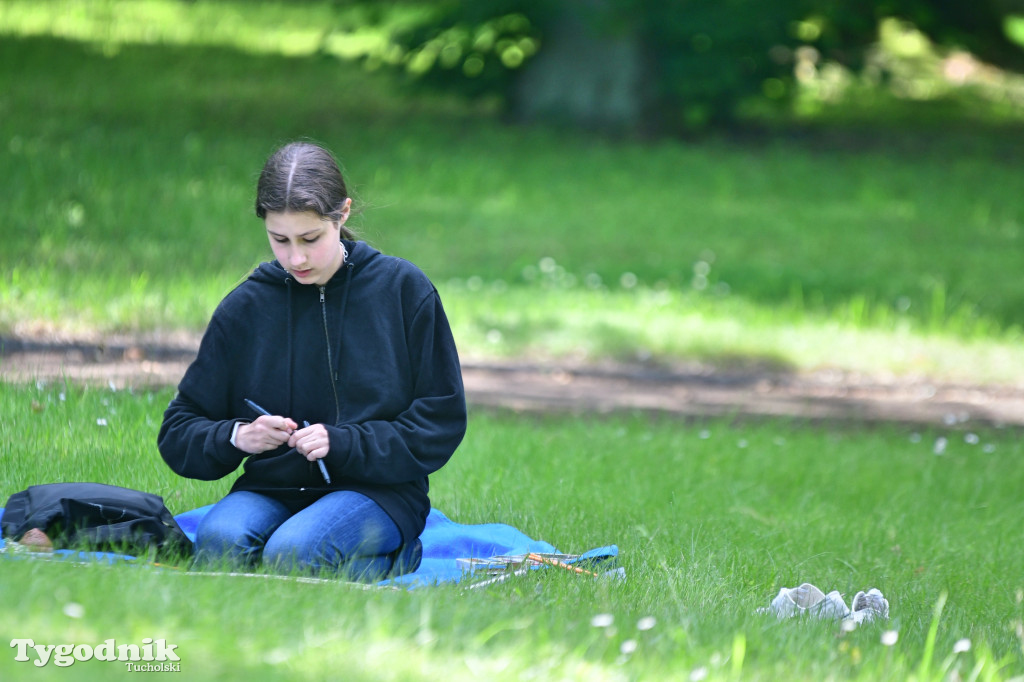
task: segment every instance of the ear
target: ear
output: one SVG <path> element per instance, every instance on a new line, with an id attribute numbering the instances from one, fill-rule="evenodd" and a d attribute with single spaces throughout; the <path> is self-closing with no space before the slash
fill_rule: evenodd
<path id="1" fill-rule="evenodd" d="M 338 219 L 337 223 L 339 227 L 344 224 L 347 220 L 350 214 L 352 201 L 350 197 L 345 199 L 342 206 L 339 221 Z"/>

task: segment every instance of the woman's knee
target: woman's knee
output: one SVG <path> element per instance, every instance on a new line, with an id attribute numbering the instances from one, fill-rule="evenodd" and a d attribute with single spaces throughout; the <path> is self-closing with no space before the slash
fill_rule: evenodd
<path id="1" fill-rule="evenodd" d="M 195 545 L 197 558 L 208 561 L 220 558 L 239 559 L 251 562 L 259 558 L 268 537 L 287 517 L 287 509 L 281 504 L 264 496 L 243 491 L 230 494 L 215 505 L 206 515 L 197 528 Z"/>
<path id="2" fill-rule="evenodd" d="M 401 545 L 401 535 L 393 521 L 375 502 L 357 493 L 344 492 L 331 494 L 292 517 L 278 528 L 267 541 L 263 556 L 264 562 L 282 568 L 294 568 L 320 570 L 338 570 L 366 563 L 377 569 Z"/>

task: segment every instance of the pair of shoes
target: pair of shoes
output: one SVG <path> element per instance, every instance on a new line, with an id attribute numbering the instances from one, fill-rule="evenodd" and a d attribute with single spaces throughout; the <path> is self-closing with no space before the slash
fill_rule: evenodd
<path id="1" fill-rule="evenodd" d="M 848 616 L 850 612 L 838 591 L 832 591 L 826 595 L 817 587 L 809 583 L 805 583 L 795 588 L 782 588 L 769 607 L 758 609 L 758 613 L 772 613 L 780 619 L 805 615 L 813 617 L 842 619 Z"/>
<path id="2" fill-rule="evenodd" d="M 827 618 L 852 622 L 857 625 L 878 619 L 884 620 L 889 618 L 889 603 L 878 589 L 872 588 L 866 592 L 861 591 L 856 594 L 849 608 L 837 590 L 826 594 L 812 584 L 804 583 L 798 587 L 792 588 L 783 588 L 769 606 L 757 609 L 757 613 L 771 613 L 782 619 L 797 616 L 806 616 L 818 618 Z"/>
<path id="3" fill-rule="evenodd" d="M 851 604 L 852 610 L 850 618 L 858 624 L 880 619 L 884 620 L 889 618 L 889 603 L 878 589 L 872 588 L 866 592 L 861 591 L 856 594 Z"/>

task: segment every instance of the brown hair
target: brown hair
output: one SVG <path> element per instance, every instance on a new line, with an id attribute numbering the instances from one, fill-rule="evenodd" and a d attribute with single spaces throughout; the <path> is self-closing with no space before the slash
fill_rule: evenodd
<path id="1" fill-rule="evenodd" d="M 338 163 L 330 152 L 318 145 L 307 142 L 294 142 L 281 147 L 270 156 L 264 165 L 258 180 L 255 205 L 256 215 L 263 220 L 268 212 L 301 212 L 310 211 L 330 220 L 341 220 L 343 204 L 349 196 Z M 344 223 L 341 227 L 341 236 L 347 239 L 356 239 L 354 234 Z"/>

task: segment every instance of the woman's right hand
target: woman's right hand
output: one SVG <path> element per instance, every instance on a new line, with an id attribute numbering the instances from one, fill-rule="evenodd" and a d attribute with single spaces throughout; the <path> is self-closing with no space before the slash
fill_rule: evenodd
<path id="1" fill-rule="evenodd" d="M 289 418 L 275 415 L 262 415 L 252 422 L 243 424 L 237 430 L 235 442 L 238 449 L 250 454 L 256 454 L 275 449 L 288 441 L 292 433 L 298 428 L 298 424 Z"/>

